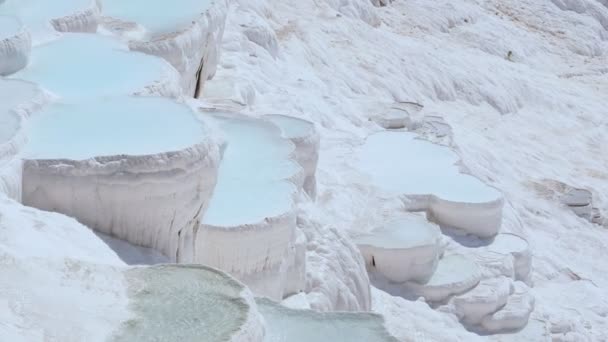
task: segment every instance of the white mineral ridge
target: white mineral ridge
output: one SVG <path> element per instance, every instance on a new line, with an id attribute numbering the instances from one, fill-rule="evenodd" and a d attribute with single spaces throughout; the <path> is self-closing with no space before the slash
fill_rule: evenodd
<path id="1" fill-rule="evenodd" d="M 398 102 L 387 106 L 378 114 L 369 117 L 380 126 L 386 129 L 401 129 L 406 128 L 409 130 L 413 130 L 419 119 L 417 114 L 424 108 L 421 104 L 410 102 Z"/>
<path id="2" fill-rule="evenodd" d="M 489 333 L 495 333 L 509 331 L 514 331 L 525 327 L 528 322 L 530 315 L 534 309 L 535 301 L 533 296 L 529 293 L 527 288 L 525 285 L 516 283 L 515 292 L 508 299 L 506 303 L 502 308 L 491 315 L 487 316 L 481 321 L 481 325 L 484 330 Z"/>
<path id="3" fill-rule="evenodd" d="M 513 257 L 514 275 L 514 280 L 527 281 L 532 269 L 532 253 L 529 244 L 527 240 L 515 234 L 507 233 L 501 233 L 496 236 L 491 244 L 486 247 L 486 250 L 493 253 L 504 255 L 510 255 Z"/>
<path id="4" fill-rule="evenodd" d="M 436 271 L 426 283 L 422 284 L 411 282 L 404 284 L 405 289 L 412 292 L 415 296 L 420 296 L 431 302 L 440 302 L 454 295 L 463 293 L 471 289 L 477 285 L 481 279 L 481 275 L 479 267 L 476 263 L 461 255 L 455 254 L 444 256 L 439 262 Z"/>
<path id="5" fill-rule="evenodd" d="M 31 49 L 31 37 L 29 32 L 17 18 L 13 17 L 0 15 L 0 76 L 5 76 L 13 73 L 21 69 L 27 65 Z"/>
<path id="6" fill-rule="evenodd" d="M 394 297 L 372 286 L 373 312 L 383 315 L 387 329 L 393 335 L 400 341 L 415 342 L 421 341 L 426 342 L 465 341 L 485 341 L 485 339 L 464 329 L 460 322 L 456 319 L 438 311 L 431 309 L 428 304 L 422 301 L 413 301 L 407 300 L 401 297 Z"/>
<path id="7" fill-rule="evenodd" d="M 156 266 L 132 268 L 126 271 L 125 275 L 129 285 L 129 297 L 132 316 L 114 334 L 110 340 L 114 342 L 147 341 L 151 340 L 192 342 L 197 341 L 209 341 L 258 342 L 263 340 L 265 333 L 264 323 L 251 293 L 246 287 L 224 273 L 214 269 L 196 265 L 161 265 Z"/>
<path id="8" fill-rule="evenodd" d="M 205 211 L 215 183 L 220 154 L 218 145 L 212 140 L 201 122 L 195 118 L 190 108 L 166 98 L 140 97 L 119 97 L 70 105 L 58 103 L 32 118 L 28 130 L 30 141 L 24 150 L 23 185 L 23 203 L 46 210 L 57 211 L 76 218 L 91 228 L 141 246 L 154 248 L 174 261 L 191 260 L 186 258 L 192 248 L 191 233 L 197 230 L 202 215 Z"/>
<path id="9" fill-rule="evenodd" d="M 35 44 L 55 38 L 60 35 L 55 31 L 66 32 L 96 32 L 98 24 L 100 20 L 100 1 L 94 0 L 64 0 L 51 2 L 44 0 L 7 0 L 0 7 L 0 15 L 6 14 L 18 17 L 24 24 L 32 34 L 32 38 Z"/>
<path id="10" fill-rule="evenodd" d="M 64 341 L 77 340 L 104 341 L 121 321 L 127 318 L 127 302 L 125 285 L 120 269 L 123 264 L 110 249 L 106 246 L 87 228 L 72 219 L 62 215 L 46 212 L 23 206 L 2 196 L 0 200 L 0 261 L 0 271 L 3 275 L 0 279 L 0 323 L 0 341 L 39 341 L 50 337 Z M 78 303 L 78 305 L 66 305 L 66 303 Z"/>
<path id="11" fill-rule="evenodd" d="M 404 132 L 381 132 L 369 136 L 358 154 L 357 168 L 369 175 L 372 183 L 394 196 L 406 196 L 412 203 L 407 203 L 411 210 L 427 210 L 432 218 L 441 224 L 460 229 L 468 233 L 483 237 L 495 236 L 501 226 L 503 201 L 500 193 L 474 177 L 460 172 L 457 165 L 459 156 L 448 148 L 417 139 L 415 134 Z"/>
<path id="12" fill-rule="evenodd" d="M 366 262 L 366 266 L 370 272 L 378 272 L 390 281 L 398 283 L 408 281 L 427 282 L 434 272 L 442 249 L 440 245 L 441 235 L 439 227 L 429 222 L 423 217 L 416 215 L 411 215 L 406 217 L 389 222 L 371 231 L 370 233 L 355 237 L 354 241 L 359 248 Z"/>
<path id="13" fill-rule="evenodd" d="M 266 322 L 266 336 L 263 342 L 306 342 L 310 341 L 327 342 L 343 342 L 360 341 L 379 342 L 398 341 L 389 334 L 384 326 L 384 321 L 381 316 L 371 313 L 351 313 L 345 312 L 327 313 L 310 310 L 290 309 L 266 299 L 257 299 L 258 307 Z"/>
<path id="14" fill-rule="evenodd" d="M 181 74 L 183 91 L 190 96 L 195 95 L 196 87 L 202 87 L 206 79 L 212 77 L 215 72 L 220 52 L 219 45 L 222 40 L 228 5 L 226 0 L 182 0 L 177 3 L 171 2 L 158 1 L 151 3 L 145 0 L 124 1 L 118 0 L 105 0 L 103 6 L 104 28 L 115 34 L 122 36 L 129 40 L 129 45 L 131 49 L 158 56 L 163 58 L 173 65 Z"/>
<path id="15" fill-rule="evenodd" d="M 310 197 L 314 199 L 316 195 L 316 172 L 319 154 L 320 142 L 320 138 L 315 126 L 312 122 L 294 117 L 277 114 L 270 114 L 263 117 L 276 125 L 280 129 L 284 137 L 292 142 L 295 146 L 295 159 L 303 169 L 305 174 L 303 188 Z"/>
<path id="16" fill-rule="evenodd" d="M 606 131 L 606 95 L 608 91 L 606 29 L 590 11 L 561 9 L 550 1 L 522 0 L 500 0 L 478 1 L 452 0 L 429 1 L 421 0 L 395 1 L 371 12 L 383 24 L 374 28 L 356 16 L 346 16 L 347 6 L 365 8 L 370 0 L 298 1 L 234 0 L 227 21 L 221 61 L 215 77 L 205 85 L 205 91 L 218 87 L 233 89 L 237 96 L 229 96 L 256 113 L 287 113 L 316 123 L 322 140 L 318 171 L 317 221 L 321 227 L 332 227 L 343 238 L 349 230 L 363 231 L 362 227 L 374 227 L 391 218 L 395 207 L 378 195 L 378 188 L 353 172 L 350 153 L 364 138 L 380 128 L 366 120 L 386 103 L 412 101 L 425 104 L 424 114 L 442 118 L 452 129 L 452 144 L 470 173 L 500 190 L 505 198 L 503 229 L 526 237 L 534 254 L 535 311 L 546 320 L 561 319 L 572 323 L 571 341 L 597 341 L 605 339 L 608 323 L 604 308 L 608 306 L 608 263 L 606 257 L 608 231 L 575 216 L 561 205 L 544 200 L 534 192 L 529 182 L 542 179 L 555 179 L 593 191 L 597 207 L 606 208 L 608 189 L 605 155 L 608 138 Z M 383 313 L 398 338 L 405 341 L 470 341 L 490 339 L 467 332 L 455 317 L 437 312 L 427 305 L 374 291 L 372 297 L 387 305 Z M 330 243 L 329 229 L 323 229 L 309 244 L 318 238 L 317 253 L 307 253 L 307 271 L 318 285 L 310 296 L 330 306 L 339 291 L 350 294 L 356 291 L 342 279 L 365 279 L 364 265 L 360 274 L 355 265 L 357 249 L 349 250 L 348 244 Z M 277 38 L 279 57 L 247 38 L 250 27 L 240 25 L 243 16 L 256 16 L 256 27 L 270 27 Z M 602 2 L 591 0 L 562 1 L 572 8 L 603 7 Z M 565 266 L 588 280 L 572 280 L 561 275 Z"/>
<path id="17" fill-rule="evenodd" d="M 357 247 L 348 237 L 344 231 L 335 227 L 322 224 L 314 217 L 309 217 L 310 212 L 305 212 L 298 216 L 298 226 L 306 236 L 307 241 L 306 262 L 306 294 L 309 307 L 315 310 L 324 311 L 369 311 L 371 307 L 370 281 L 365 267 L 365 263 Z"/>
<path id="18" fill-rule="evenodd" d="M 218 181 L 198 234 L 194 238 L 196 249 L 192 260 L 221 269 L 248 283 L 256 293 L 263 293 L 277 299 L 282 297 L 284 279 L 287 267 L 284 262 L 290 252 L 294 252 L 293 245 L 295 241 L 295 207 L 294 200 L 298 192 L 295 184 L 301 184 L 302 170 L 291 158 L 295 147 L 290 141 L 282 138 L 280 130 L 266 121 L 219 114 L 210 119 L 223 131 L 226 144 L 218 173 Z M 283 280 L 269 281 L 278 274 L 282 276 Z M 268 286 L 274 287 L 271 291 Z"/>
<path id="19" fill-rule="evenodd" d="M 471 325 L 476 325 L 480 324 L 483 318 L 495 312 L 506 304 L 509 296 L 514 291 L 511 279 L 504 277 L 486 279 L 482 280 L 474 289 L 464 294 L 452 298 L 450 302 L 454 307 L 456 315 L 465 323 Z"/>
<path id="20" fill-rule="evenodd" d="M 118 95 L 129 95 L 133 94 L 152 95 L 175 97 L 180 95 L 179 76 L 175 69 L 162 59 L 136 52 L 129 51 L 126 45 L 114 38 L 97 35 L 78 33 L 70 33 L 50 42 L 35 47 L 32 51 L 29 65 L 10 77 L 27 80 L 37 83 L 50 92 L 64 99 L 74 101 Z"/>
<path id="21" fill-rule="evenodd" d="M 0 79 L 0 191 L 9 197 L 17 200 L 21 200 L 21 161 L 15 156 L 23 148 L 26 141 L 26 136 L 24 132 L 24 120 L 32 113 L 38 110 L 48 102 L 49 98 L 39 87 L 34 84 L 20 80 Z"/>

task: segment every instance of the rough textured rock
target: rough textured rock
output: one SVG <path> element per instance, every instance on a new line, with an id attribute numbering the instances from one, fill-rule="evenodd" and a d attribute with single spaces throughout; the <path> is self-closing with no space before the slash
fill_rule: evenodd
<path id="1" fill-rule="evenodd" d="M 29 30 L 33 39 L 36 44 L 51 40 L 58 36 L 57 31 L 62 32 L 76 32 L 91 33 L 96 32 L 100 19 L 100 1 L 96 0 L 64 0 L 60 2 L 50 2 L 43 0 L 31 0 L 27 1 L 15 0 L 7 0 L 0 9 L 0 15 L 5 14 L 15 16 L 20 19 Z"/>
<path id="2" fill-rule="evenodd" d="M 58 115 L 66 115 L 65 120 L 75 123 L 54 128 L 44 120 L 44 113 L 40 114 L 39 125 L 32 125 L 35 133 L 28 146 L 23 167 L 23 203 L 45 210 L 56 211 L 74 217 L 91 228 L 141 246 L 154 248 L 174 261 L 190 261 L 193 245 L 192 235 L 196 232 L 216 182 L 216 175 L 220 154 L 217 144 L 206 135 L 204 129 L 191 129 L 192 140 L 197 143 L 172 150 L 161 150 L 147 154 L 152 143 L 145 139 L 158 139 L 138 125 L 142 122 L 128 117 L 149 118 L 148 126 L 157 119 L 165 123 L 163 116 L 172 116 L 184 120 L 175 119 L 172 123 L 182 122 L 186 125 L 197 125 L 188 108 L 163 98 L 126 98 L 118 100 L 117 108 L 109 108 L 116 103 L 108 102 L 93 102 L 67 107 L 73 112 L 83 116 L 79 121 L 68 116 L 69 111 L 62 107 L 49 113 L 55 122 Z M 107 138 L 122 146 L 100 145 L 99 141 L 79 141 L 86 154 L 79 154 L 78 150 L 65 149 L 65 145 L 74 142 L 65 141 L 65 137 L 78 136 L 83 130 L 103 117 L 106 109 L 124 118 L 122 129 L 103 131 L 104 127 L 113 124 L 107 122 L 98 128 Z M 136 131 L 142 134 L 139 140 L 130 136 Z M 162 124 L 161 129 L 171 129 L 171 125 Z M 115 152 L 124 150 L 127 154 L 119 154 Z M 174 146 L 188 145 L 189 141 Z M 87 155 L 97 152 L 102 155 Z M 138 148 L 143 148 L 146 152 L 142 153 Z M 124 148 L 130 148 L 131 154 Z"/>
<path id="3" fill-rule="evenodd" d="M 16 17 L 0 16 L 0 76 L 5 76 L 13 73 L 21 69 L 27 65 L 31 49 L 31 37 L 29 31 L 21 24 Z"/>
<path id="4" fill-rule="evenodd" d="M 304 191 L 313 199 L 316 197 L 316 189 L 317 185 L 316 176 L 317 165 L 319 156 L 320 137 L 315 128 L 314 123 L 293 117 L 276 114 L 266 115 L 263 117 L 268 120 L 280 128 L 283 136 L 291 141 L 295 146 L 295 159 L 304 170 L 305 176 L 303 184 Z"/>
<path id="5" fill-rule="evenodd" d="M 470 325 L 478 325 L 485 317 L 494 313 L 506 304 L 509 296 L 513 291 L 512 281 L 505 277 L 482 280 L 473 290 L 453 298 L 449 301 L 454 307 L 456 315 L 461 319 L 463 323 Z"/>
<path id="6" fill-rule="evenodd" d="M 288 284 L 287 276 L 294 265 L 297 252 L 296 243 L 296 225 L 295 202 L 298 192 L 297 184 L 302 184 L 303 170 L 292 158 L 295 147 L 289 140 L 282 138 L 280 129 L 265 120 L 254 119 L 233 113 L 215 113 L 209 120 L 224 133 L 225 142 L 222 161 L 218 173 L 218 181 L 207 212 L 204 216 L 199 229 L 193 237 L 196 248 L 192 261 L 221 269 L 233 275 L 251 287 L 256 294 L 263 295 L 279 300 L 283 298 L 287 289 L 302 288 L 303 285 Z M 242 170 L 257 170 L 251 173 L 243 173 Z"/>
<path id="7" fill-rule="evenodd" d="M 409 282 L 403 285 L 405 290 L 410 292 L 416 296 L 420 296 L 431 302 L 440 302 L 449 298 L 450 296 L 463 293 L 471 289 L 477 285 L 481 279 L 481 275 L 478 264 L 460 255 L 449 255 L 441 259 L 435 272 L 428 282 L 421 284 L 413 282 Z"/>
<path id="8" fill-rule="evenodd" d="M 0 79 L 0 122 L 2 123 L 0 131 L 0 191 L 12 199 L 21 200 L 21 185 L 22 167 L 21 160 L 16 157 L 17 153 L 21 151 L 26 141 L 26 136 L 23 130 L 23 124 L 25 119 L 32 113 L 43 107 L 49 100 L 49 96 L 45 93 L 37 86 L 29 82 L 18 80 Z"/>
<path id="9" fill-rule="evenodd" d="M 306 265 L 307 269 L 306 285 L 307 298 L 311 308 L 315 310 L 326 311 L 369 311 L 371 307 L 371 300 L 370 285 L 364 262 L 356 246 L 346 237 L 345 233 L 333 227 L 323 225 L 311 218 L 303 215 L 298 217 L 298 225 L 307 237 Z"/>
<path id="10" fill-rule="evenodd" d="M 505 306 L 491 315 L 485 317 L 481 322 L 481 326 L 487 333 L 495 333 L 509 331 L 513 331 L 525 327 L 528 322 L 530 315 L 534 308 L 534 297 L 528 293 L 527 287 L 522 283 L 516 283 L 515 287 L 515 291 L 508 299 Z"/>
<path id="11" fill-rule="evenodd" d="M 128 45 L 131 49 L 163 58 L 176 68 L 181 76 L 181 84 L 184 92 L 197 98 L 206 80 L 212 77 L 215 73 L 220 54 L 220 49 L 228 7 L 227 0 L 215 0 L 205 5 L 206 9 L 200 11 L 198 16 L 194 15 L 192 20 L 184 18 L 184 22 L 177 22 L 174 28 L 160 31 L 151 29 L 144 23 L 133 22 L 132 4 L 123 8 L 123 1 L 107 1 L 104 8 L 103 28 L 129 41 Z M 159 3 L 155 5 L 161 14 L 163 4 Z M 147 4 L 144 0 L 139 3 L 143 9 Z M 173 3 L 166 2 L 166 6 L 177 6 Z"/>
<path id="12" fill-rule="evenodd" d="M 371 231 L 370 233 L 355 237 L 354 241 L 359 248 L 366 262 L 366 266 L 369 272 L 377 272 L 392 282 L 401 283 L 407 281 L 427 282 L 435 271 L 442 249 L 440 245 L 441 235 L 439 227 L 426 221 L 423 217 L 412 215 L 386 224 Z"/>

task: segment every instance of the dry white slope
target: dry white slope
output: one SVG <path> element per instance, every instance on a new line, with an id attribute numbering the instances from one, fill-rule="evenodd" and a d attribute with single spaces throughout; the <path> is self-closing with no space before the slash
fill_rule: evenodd
<path id="1" fill-rule="evenodd" d="M 323 223 L 345 230 L 365 231 L 389 216 L 399 204 L 378 199 L 378 190 L 365 184 L 350 168 L 350 161 L 343 158 L 379 127 L 369 120 L 381 107 L 399 100 L 423 103 L 426 114 L 441 117 L 453 128 L 453 144 L 471 173 L 504 193 L 505 205 L 502 231 L 517 233 L 527 238 L 535 255 L 532 293 L 537 298 L 534 316 L 549 322 L 555 339 L 602 340 L 608 330 L 607 309 L 608 264 L 603 256 L 608 245 L 608 231 L 580 218 L 559 203 L 543 197 L 536 189 L 547 180 L 557 180 L 579 188 L 592 189 L 595 204 L 606 214 L 608 199 L 608 150 L 606 93 L 608 89 L 605 66 L 608 59 L 608 32 L 604 24 L 608 11 L 601 1 L 590 0 L 543 2 L 528 0 L 485 1 L 477 0 L 436 1 L 402 0 L 374 10 L 382 25 L 370 26 L 367 13 L 338 11 L 334 1 L 305 2 L 292 0 L 276 3 L 258 1 L 238 1 L 230 10 L 224 36 L 222 58 L 215 78 L 206 85 L 210 97 L 228 97 L 256 113 L 282 112 L 318 123 L 322 144 L 318 174 L 318 202 Z M 473 340 L 473 335 L 466 333 L 453 317 L 432 312 L 428 307 L 389 298 L 375 290 L 374 310 L 387 314 L 390 329 L 404 339 L 420 340 L 410 333 L 416 330 L 428 340 Z M 316 287 L 333 287 L 326 262 L 309 265 L 308 273 L 326 281 Z M 403 324 L 413 317 L 433 317 L 433 324 Z M 353 0 L 342 3 L 360 3 L 349 8 L 365 8 L 364 0 Z M 331 291 L 320 291 L 330 303 Z M 309 259 L 316 251 L 309 249 Z"/>

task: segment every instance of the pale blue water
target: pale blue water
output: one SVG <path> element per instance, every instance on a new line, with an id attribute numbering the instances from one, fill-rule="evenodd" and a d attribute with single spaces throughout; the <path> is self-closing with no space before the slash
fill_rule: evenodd
<path id="1" fill-rule="evenodd" d="M 98 100 L 74 104 L 56 104 L 30 119 L 28 126 L 29 141 L 24 152 L 25 157 L 31 159 L 48 159 L 61 158 L 79 160 L 97 156 L 107 156 L 123 154 L 130 155 L 146 155 L 180 150 L 201 142 L 205 134 L 203 124 L 195 118 L 190 108 L 166 98 L 146 97 L 125 97 Z"/>

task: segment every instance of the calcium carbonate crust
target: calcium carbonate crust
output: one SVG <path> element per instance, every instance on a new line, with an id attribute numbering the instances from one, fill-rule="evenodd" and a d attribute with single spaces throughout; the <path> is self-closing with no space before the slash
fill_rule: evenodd
<path id="1" fill-rule="evenodd" d="M 195 239 L 195 249 L 194 262 L 208 265 L 226 271 L 248 285 L 258 295 L 262 294 L 274 299 L 282 299 L 285 290 L 287 270 L 284 261 L 290 257 L 295 239 L 295 211 L 293 210 L 274 217 L 268 217 L 261 221 L 237 226 L 219 226 L 202 223 Z"/>
<path id="2" fill-rule="evenodd" d="M 201 14 L 199 18 L 186 28 L 177 32 L 157 36 L 147 40 L 134 39 L 129 41 L 129 48 L 133 50 L 160 57 L 166 60 L 178 70 L 181 76 L 181 84 L 184 93 L 197 97 L 196 91 L 204 85 L 205 80 L 212 78 L 215 73 L 219 59 L 221 43 L 228 9 L 227 0 L 214 0 L 207 11 Z M 126 36 L 128 32 L 138 28 L 137 23 L 125 22 L 116 18 L 104 17 L 102 25 L 113 33 Z"/>
<path id="3" fill-rule="evenodd" d="M 51 23 L 54 29 L 60 32 L 73 32 L 94 33 L 96 32 L 101 19 L 101 0 L 90 0 L 87 7 L 79 10 L 63 17 L 51 19 Z"/>
<path id="4" fill-rule="evenodd" d="M 7 76 L 25 67 L 28 62 L 32 44 L 31 40 L 31 36 L 29 32 L 16 18 L 10 17 L 0 16 L 0 21 L 13 21 L 15 26 L 20 27 L 12 34 L 3 38 L 0 35 L 0 76 Z"/>
<path id="5" fill-rule="evenodd" d="M 23 126 L 27 117 L 33 113 L 41 109 L 50 102 L 50 96 L 36 85 L 32 83 L 20 80 L 4 79 L 1 83 L 24 86 L 31 89 L 33 93 L 31 97 L 22 101 L 11 108 L 5 108 L 5 112 L 0 112 L 0 115 L 10 115 L 15 117 L 18 122 L 18 129 L 10 139 L 0 144 L 0 164 L 5 163 L 0 170 L 0 193 L 4 193 L 10 198 L 19 201 L 21 200 L 22 178 L 22 162 L 16 156 L 26 143 L 27 138 L 23 130 Z M 23 95 L 25 91 L 19 94 Z"/>
<path id="6" fill-rule="evenodd" d="M 295 146 L 294 158 L 303 169 L 304 173 L 304 178 L 302 186 L 303 189 L 313 200 L 316 196 L 316 172 L 319 156 L 320 140 L 320 136 L 312 122 L 289 116 L 277 114 L 271 114 L 263 116 L 281 129 L 285 138 L 289 139 Z M 278 118 L 292 120 L 308 127 L 305 134 L 290 134 L 284 129 L 282 129 L 280 123 L 274 120 L 274 118 Z"/>
<path id="7" fill-rule="evenodd" d="M 24 160 L 23 171 L 23 200 L 24 204 L 51 211 L 57 211 L 76 218 L 89 227 L 135 244 L 156 249 L 174 261 L 181 261 L 192 247 L 188 237 L 195 231 L 207 206 L 217 179 L 217 168 L 220 157 L 219 147 L 212 141 L 208 139 L 184 150 L 141 156 L 129 156 L 123 155 L 100 157 L 83 160 L 52 159 L 46 160 Z"/>
<path id="8" fill-rule="evenodd" d="M 423 195 L 404 195 L 402 199 L 407 210 L 414 211 L 426 211 L 428 219 L 441 225 L 459 230 L 467 234 L 471 234 L 483 238 L 489 238 L 495 236 L 499 232 L 502 222 L 502 213 L 504 202 L 502 197 L 495 200 L 483 203 L 470 203 L 445 200 L 435 195 L 429 194 Z"/>

